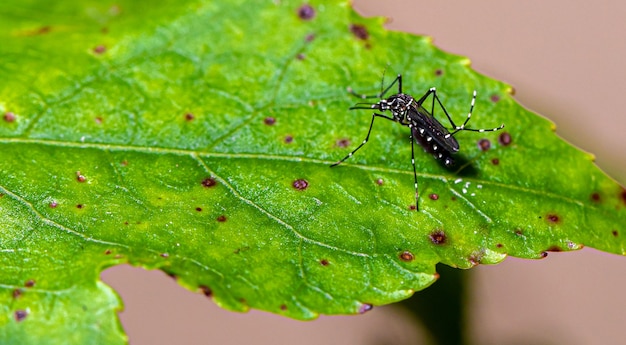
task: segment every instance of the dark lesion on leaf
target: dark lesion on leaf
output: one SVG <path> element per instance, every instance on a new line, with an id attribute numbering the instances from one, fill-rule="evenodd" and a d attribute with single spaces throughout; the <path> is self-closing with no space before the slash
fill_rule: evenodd
<path id="1" fill-rule="evenodd" d="M 400 253 L 399 257 L 400 259 L 401 260 L 405 262 L 409 262 L 413 261 L 415 257 L 414 257 L 413 253 L 407 250 Z"/>
<path id="2" fill-rule="evenodd" d="M 207 286 L 205 285 L 200 285 L 199 288 L 203 294 L 207 297 L 212 297 L 213 293 L 211 289 Z"/>
<path id="3" fill-rule="evenodd" d="M 203 179 L 201 183 L 203 187 L 208 188 L 213 187 L 217 185 L 217 182 L 215 178 L 213 177 L 208 177 L 204 179 Z"/>
<path id="4" fill-rule="evenodd" d="M 16 310 L 14 313 L 15 320 L 18 322 L 20 322 L 24 320 L 28 315 L 28 312 L 25 310 Z"/>
<path id="5" fill-rule="evenodd" d="M 315 9 L 309 4 L 305 3 L 299 7 L 297 13 L 299 18 L 303 20 L 310 20 L 314 18 L 316 14 Z"/>
<path id="6" fill-rule="evenodd" d="M 429 236 L 430 239 L 433 244 L 438 245 L 442 245 L 446 244 L 447 240 L 448 240 L 446 235 L 443 230 L 439 229 L 434 230 Z"/>
<path id="7" fill-rule="evenodd" d="M 369 37 L 369 33 L 367 29 L 364 25 L 360 24 L 351 24 L 349 28 L 353 35 L 357 38 L 361 40 L 367 40 Z"/>

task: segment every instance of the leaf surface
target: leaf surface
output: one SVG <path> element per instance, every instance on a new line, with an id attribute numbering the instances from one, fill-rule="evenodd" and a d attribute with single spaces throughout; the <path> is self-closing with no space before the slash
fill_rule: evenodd
<path id="1" fill-rule="evenodd" d="M 6 2 L 1 6 L 0 53 L 0 196 L 0 288 L 3 310 L 0 317 L 0 342 L 84 342 L 125 343 L 125 339 L 114 313 L 121 305 L 111 290 L 97 279 L 102 269 L 124 263 L 165 271 L 189 289 L 204 292 L 225 308 L 242 312 L 252 307 L 300 319 L 315 318 L 318 314 L 357 313 L 405 298 L 436 281 L 435 263 L 462 268 L 497 263 L 509 255 L 525 258 L 542 258 L 547 251 L 575 250 L 585 245 L 623 255 L 626 191 L 592 164 L 593 158 L 554 135 L 554 124 L 525 110 L 511 98 L 509 86 L 472 72 L 467 59 L 442 52 L 431 45 L 429 38 L 383 30 L 381 19 L 362 19 L 343 1 L 258 3 L 249 1 L 207 2 L 193 0 L 161 2 L 157 7 L 123 0 L 112 6 L 94 2 Z M 420 212 L 411 209 L 415 205 L 409 129 L 381 118 L 375 122 L 369 142 L 344 164 L 328 169 L 365 139 L 372 112 L 346 110 L 358 101 L 346 92 L 347 86 L 367 95 L 379 93 L 384 70 L 390 83 L 394 74 L 403 73 L 403 91 L 418 98 L 433 86 L 457 123 L 464 122 L 474 88 L 479 91 L 470 127 L 491 128 L 506 124 L 504 132 L 456 134 L 461 148 L 457 170 L 446 169 L 416 146 L 416 161 L 420 191 Z M 447 126 L 440 112 L 434 115 Z"/>

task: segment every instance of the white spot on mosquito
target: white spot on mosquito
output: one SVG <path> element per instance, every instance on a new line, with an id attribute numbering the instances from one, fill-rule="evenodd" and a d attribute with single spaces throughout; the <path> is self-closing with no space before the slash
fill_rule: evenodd
<path id="1" fill-rule="evenodd" d="M 473 196 L 477 195 L 474 193 L 469 194 L 472 196 Z"/>
<path id="2" fill-rule="evenodd" d="M 466 182 L 464 186 L 465 188 L 469 188 L 470 182 Z"/>
<path id="3" fill-rule="evenodd" d="M 436 88 L 435 87 L 432 87 L 428 90 L 432 92 L 436 91 Z"/>
<path id="4" fill-rule="evenodd" d="M 368 140 L 363 140 L 362 144 L 363 143 L 364 145 L 367 141 Z"/>
<path id="5" fill-rule="evenodd" d="M 428 136 L 427 138 L 426 136 L 426 141 L 428 142 L 432 141 L 432 137 Z"/>
<path id="6" fill-rule="evenodd" d="M 483 186 L 480 184 L 478 184 L 477 187 L 478 189 L 482 189 Z"/>
<path id="7" fill-rule="evenodd" d="M 485 132 L 485 129 L 479 129 L 478 132 L 483 133 L 481 132 Z"/>
<path id="8" fill-rule="evenodd" d="M 467 194 L 467 189 L 466 188 L 462 188 L 462 190 L 463 194 Z"/>
<path id="9" fill-rule="evenodd" d="M 455 180 L 454 183 L 457 184 L 461 182 L 462 182 L 462 178 L 459 178 Z"/>
<path id="10" fill-rule="evenodd" d="M 421 136 L 422 135 L 423 135 L 425 131 L 425 129 L 423 128 L 418 128 L 418 130 Z"/>
<path id="11" fill-rule="evenodd" d="M 435 152 L 438 148 L 438 147 L 435 143 L 435 145 L 433 145 L 433 149 Z"/>

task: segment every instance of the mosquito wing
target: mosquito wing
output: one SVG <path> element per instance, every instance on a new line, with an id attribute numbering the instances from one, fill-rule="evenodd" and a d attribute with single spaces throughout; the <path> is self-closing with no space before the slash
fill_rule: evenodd
<path id="1" fill-rule="evenodd" d="M 459 145 L 457 141 L 441 123 L 435 118 L 424 108 L 420 105 L 412 105 L 407 116 L 412 123 L 415 130 L 413 134 L 417 137 L 421 137 L 425 140 L 417 140 L 421 143 L 426 143 L 422 145 L 431 152 L 433 144 L 438 144 L 443 149 L 452 153 L 459 151 Z M 428 140 L 429 137 L 433 139 Z"/>

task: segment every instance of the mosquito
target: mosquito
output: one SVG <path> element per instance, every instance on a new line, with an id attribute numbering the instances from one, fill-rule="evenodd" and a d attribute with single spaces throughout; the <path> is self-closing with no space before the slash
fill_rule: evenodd
<path id="1" fill-rule="evenodd" d="M 375 103 L 359 103 L 348 109 L 373 109 L 383 112 L 389 111 L 391 116 L 374 112 L 367 135 L 360 145 L 342 159 L 329 167 L 335 167 L 354 155 L 368 141 L 376 118 L 382 118 L 396 122 L 411 129 L 411 134 L 409 138 L 411 142 L 411 162 L 413 167 L 416 205 L 416 210 L 419 210 L 418 202 L 419 198 L 417 174 L 414 155 L 414 142 L 418 143 L 428 153 L 432 154 L 435 159 L 441 162 L 447 167 L 452 167 L 455 163 L 452 154 L 459 152 L 459 144 L 454 135 L 460 131 L 485 132 L 497 131 L 504 128 L 504 124 L 492 129 L 475 129 L 467 127 L 474 108 L 477 91 L 474 90 L 468 115 L 461 126 L 456 125 L 439 98 L 434 87 L 430 88 L 422 97 L 417 100 L 411 96 L 402 92 L 402 77 L 400 73 L 389 86 L 378 94 L 370 96 L 357 94 L 351 89 L 347 90 L 353 95 L 362 99 L 380 99 Z M 440 106 L 452 127 L 447 130 L 434 116 L 435 102 Z M 385 98 L 385 94 L 397 83 L 398 85 L 398 93 Z M 432 95 L 432 100 L 430 112 L 423 107 L 424 102 Z"/>

